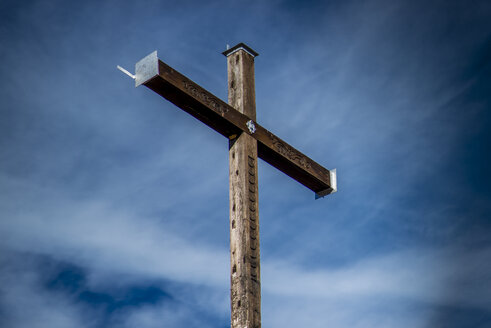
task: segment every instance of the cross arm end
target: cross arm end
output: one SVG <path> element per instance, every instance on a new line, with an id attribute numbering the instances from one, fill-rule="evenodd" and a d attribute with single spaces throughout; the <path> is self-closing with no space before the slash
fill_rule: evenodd
<path id="1" fill-rule="evenodd" d="M 159 60 L 157 56 L 157 51 L 154 51 L 136 63 L 135 68 L 135 87 L 145 83 L 151 79 L 159 74 Z"/>
<path id="2" fill-rule="evenodd" d="M 336 169 L 331 169 L 333 170 L 329 170 L 330 179 L 331 187 L 322 191 L 318 192 L 315 193 L 315 199 L 323 198 L 324 197 L 330 194 L 337 192 L 337 176 Z"/>

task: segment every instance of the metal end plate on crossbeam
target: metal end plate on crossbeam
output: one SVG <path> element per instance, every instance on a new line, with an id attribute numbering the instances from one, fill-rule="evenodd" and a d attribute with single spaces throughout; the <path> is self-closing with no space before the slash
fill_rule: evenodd
<path id="1" fill-rule="evenodd" d="M 135 68 L 135 87 L 137 87 L 142 84 L 143 84 L 159 74 L 159 66 L 158 62 L 157 51 L 154 51 L 136 63 Z"/>
<path id="2" fill-rule="evenodd" d="M 331 169 L 333 170 L 329 170 L 330 179 L 331 187 L 323 191 L 315 193 L 315 198 L 316 200 L 320 198 L 322 198 L 330 194 L 337 192 L 337 178 L 336 169 Z"/>
<path id="3" fill-rule="evenodd" d="M 142 84 L 143 84 L 152 78 L 158 75 L 159 72 L 158 67 L 158 60 L 157 51 L 154 51 L 136 63 L 135 68 L 135 74 L 130 73 L 129 71 L 117 64 L 118 69 L 130 77 L 135 81 L 135 87 L 137 87 Z"/>

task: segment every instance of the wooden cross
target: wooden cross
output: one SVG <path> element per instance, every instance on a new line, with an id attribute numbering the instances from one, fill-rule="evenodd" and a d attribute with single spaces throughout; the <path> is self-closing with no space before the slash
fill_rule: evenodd
<path id="1" fill-rule="evenodd" d="M 246 45 L 241 43 L 222 53 L 227 57 L 228 75 L 228 104 L 223 101 L 158 59 L 156 51 L 139 61 L 136 65 L 134 75 L 119 67 L 123 71 L 134 78 L 136 86 L 144 85 L 157 93 L 229 139 L 230 234 L 231 274 L 231 328 L 261 328 L 260 299 L 260 269 L 257 160 L 259 157 L 315 192 L 316 199 L 337 191 L 335 170 L 329 171 L 282 140 L 258 124 L 256 120 L 254 74 L 254 59 L 258 54 Z"/>

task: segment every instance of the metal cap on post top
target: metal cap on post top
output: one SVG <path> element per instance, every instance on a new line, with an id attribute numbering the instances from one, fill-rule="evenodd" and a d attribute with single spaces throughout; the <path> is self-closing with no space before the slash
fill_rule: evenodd
<path id="1" fill-rule="evenodd" d="M 240 43 L 231 48 L 228 48 L 228 45 L 227 46 L 228 49 L 226 51 L 222 52 L 223 55 L 227 57 L 239 50 L 243 50 L 251 55 L 251 56 L 256 57 L 259 55 L 259 54 L 252 49 L 250 47 L 243 43 Z"/>

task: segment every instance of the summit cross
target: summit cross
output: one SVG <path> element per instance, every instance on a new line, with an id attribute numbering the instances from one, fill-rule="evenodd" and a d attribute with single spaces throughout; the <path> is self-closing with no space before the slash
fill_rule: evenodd
<path id="1" fill-rule="evenodd" d="M 337 191 L 335 169 L 329 171 L 264 128 L 256 122 L 254 71 L 254 58 L 259 55 L 245 44 L 240 43 L 222 53 L 227 57 L 228 85 L 228 104 L 223 101 L 158 59 L 156 51 L 145 57 L 135 65 L 135 76 L 118 66 L 118 68 L 135 79 L 135 86 L 144 85 L 229 139 L 229 193 L 230 215 L 230 264 L 231 286 L 231 328 L 261 328 L 260 256 L 259 246 L 258 184 L 257 165 L 258 157 L 315 192 L 316 199 Z"/>

